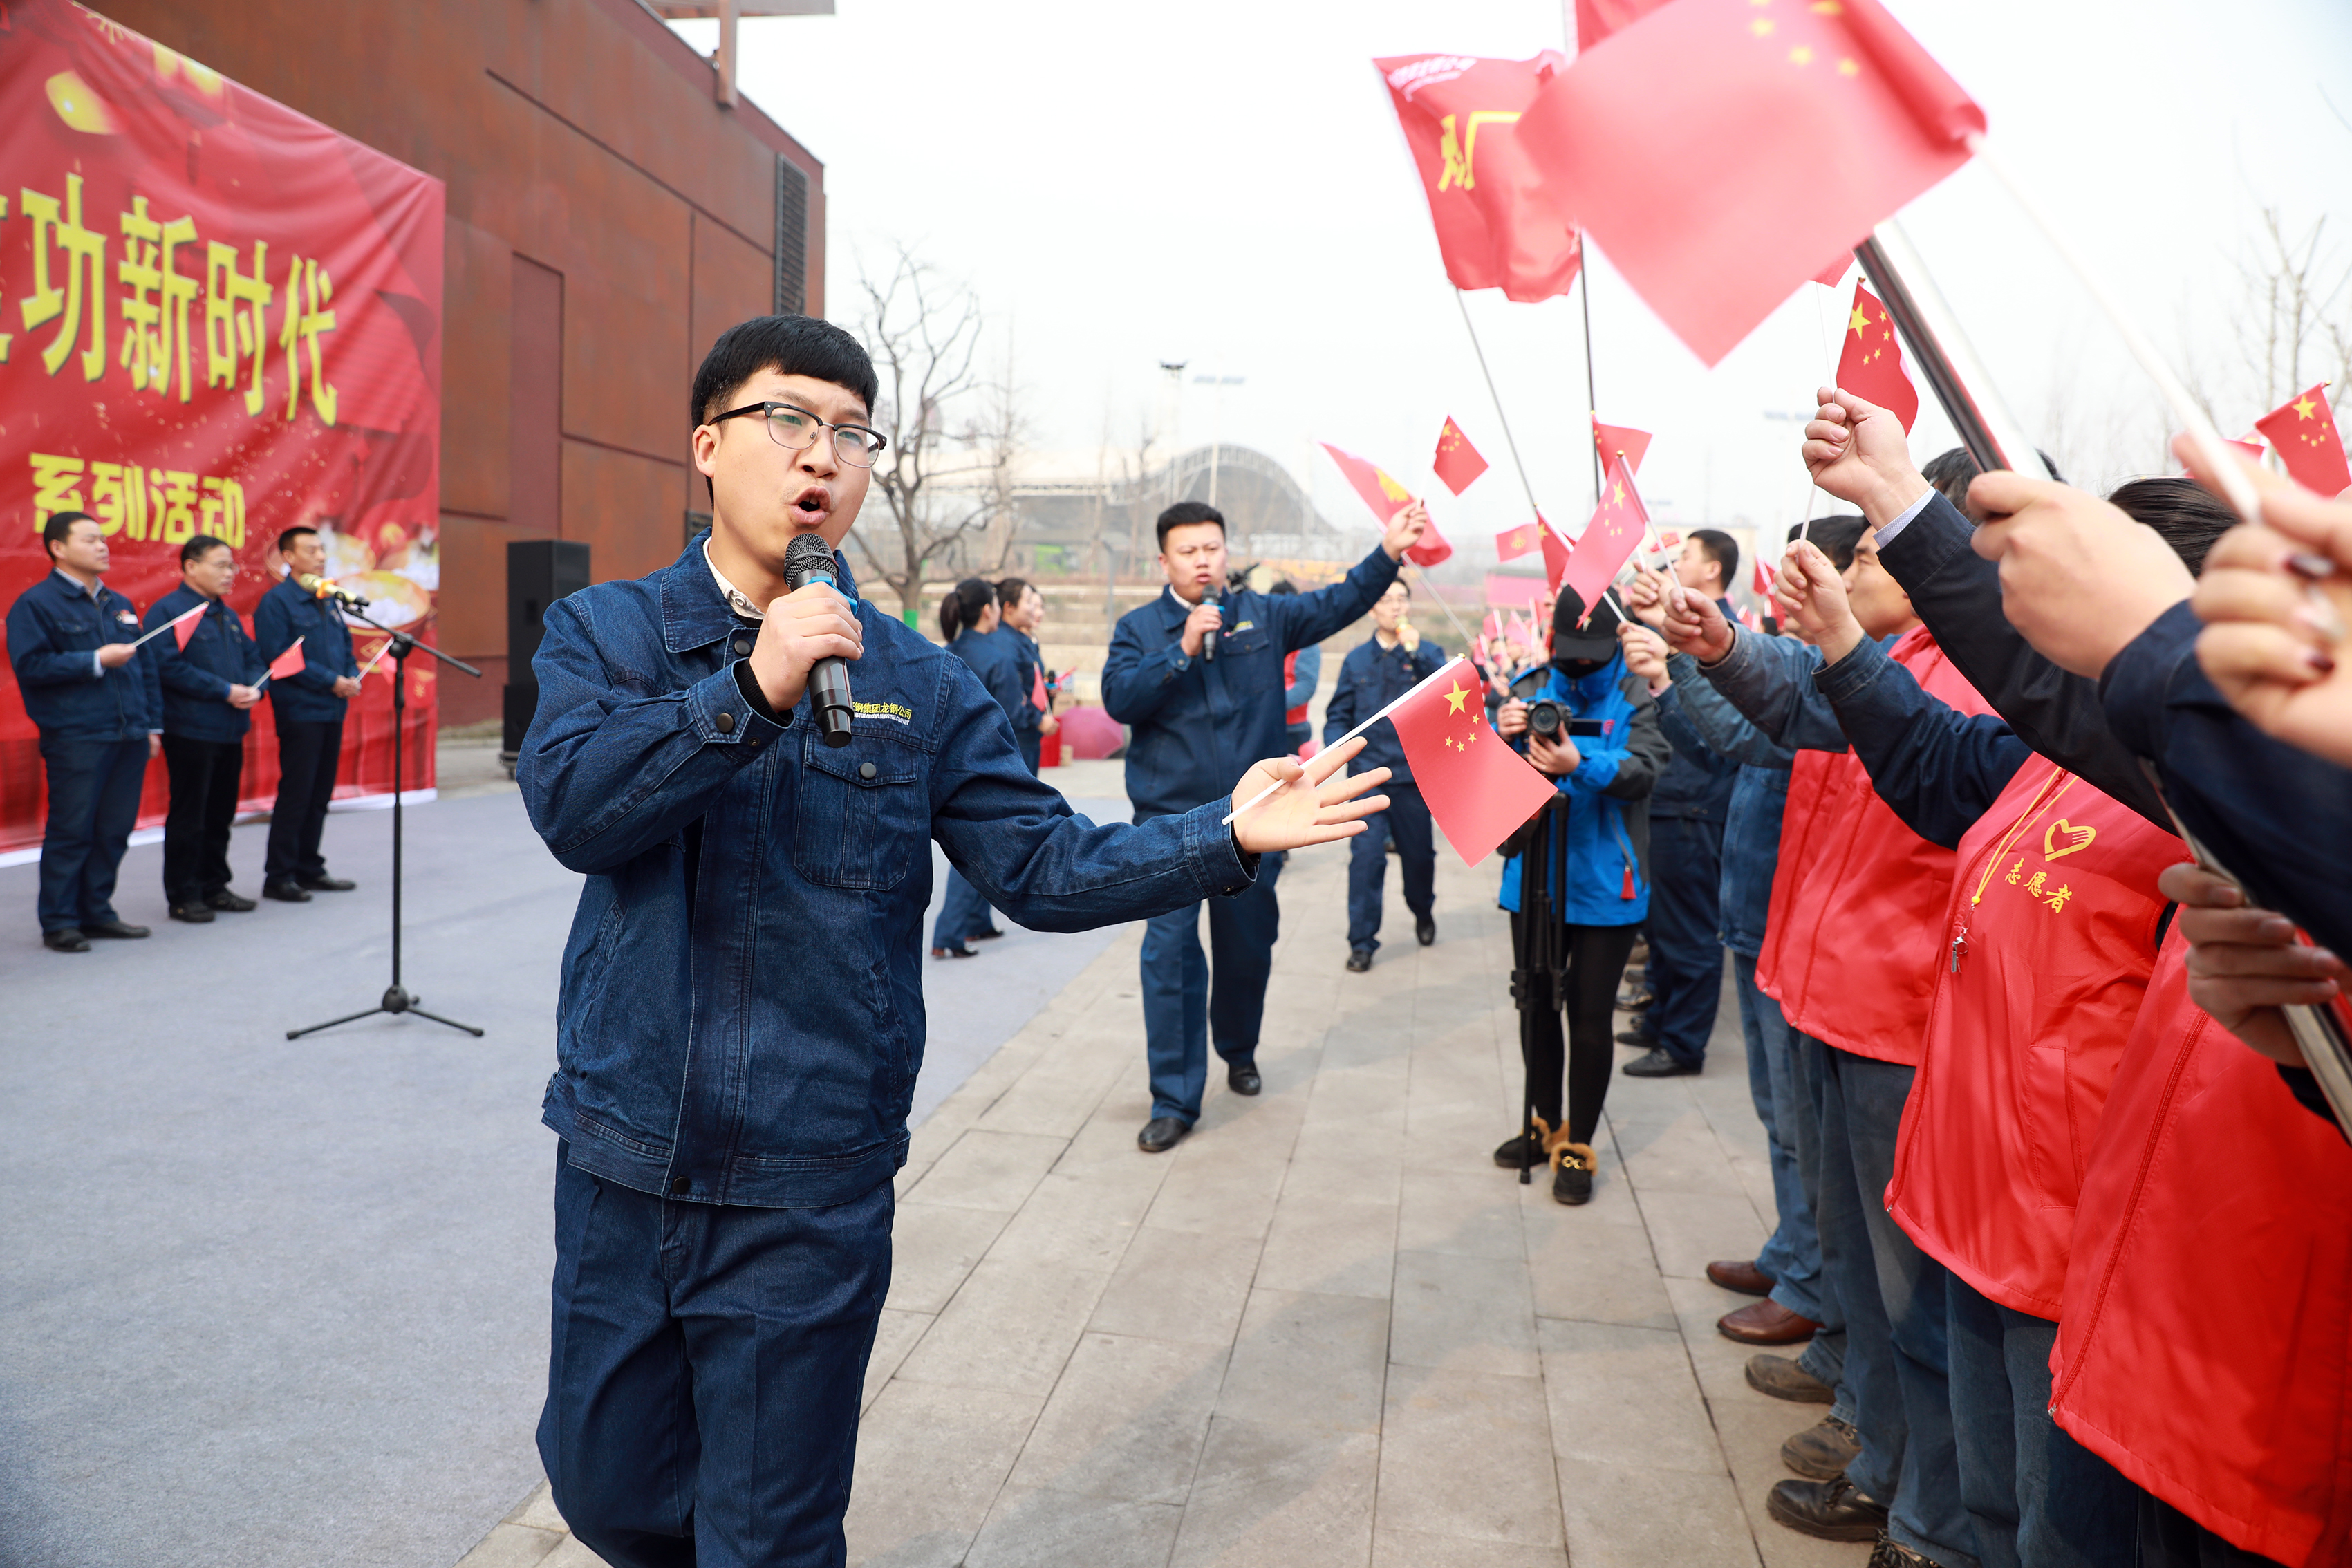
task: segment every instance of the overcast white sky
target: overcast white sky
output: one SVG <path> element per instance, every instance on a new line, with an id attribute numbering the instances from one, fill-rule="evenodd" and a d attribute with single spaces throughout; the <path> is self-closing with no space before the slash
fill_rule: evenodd
<path id="1" fill-rule="evenodd" d="M 1045 447 L 1131 441 L 1159 404 L 1161 360 L 1188 360 L 1181 438 L 1246 440 L 1293 467 L 1334 521 L 1368 521 L 1314 439 L 1369 456 L 1419 489 L 1456 541 L 1517 524 L 1527 510 L 1442 268 L 1417 181 L 1371 58 L 1437 50 L 1520 58 L 1565 43 L 1559 0 L 1209 0 L 1150 8 L 1080 0 L 837 0 L 839 16 L 745 23 L 743 89 L 827 163 L 830 313 L 853 325 L 857 266 L 901 240 L 978 292 Z M 2265 408 L 2252 384 L 2231 384 L 2242 290 L 2231 268 L 2269 204 L 2298 229 L 2326 216 L 2340 266 L 2352 256 L 2352 6 L 2342 0 L 1889 0 L 1895 12 L 1988 110 L 1992 133 L 2159 341 L 2202 373 L 2233 436 Z M 1679 346 L 1601 258 L 1591 279 L 1601 416 L 1656 432 L 1642 486 L 1662 521 L 1787 523 L 1808 501 L 1795 425 L 1832 357 L 1842 303 L 1811 284 L 1712 372 Z M 2103 483 L 2156 468 L 2165 420 L 2086 298 L 1990 176 L 1969 167 L 1916 202 L 1902 216 L 2011 405 L 2078 479 Z M 1573 531 L 1590 508 L 1581 342 L 1572 298 L 1519 306 L 1491 291 L 1469 298 L 1539 503 Z M 1496 467 L 1457 501 L 1427 474 L 1437 429 L 1451 413 Z M 1949 444 L 1948 427 L 1928 411 L 1913 435 L 1922 458 Z M 1215 409 L 1198 373 L 1246 377 Z M 706 49 L 716 24 L 679 25 Z"/>

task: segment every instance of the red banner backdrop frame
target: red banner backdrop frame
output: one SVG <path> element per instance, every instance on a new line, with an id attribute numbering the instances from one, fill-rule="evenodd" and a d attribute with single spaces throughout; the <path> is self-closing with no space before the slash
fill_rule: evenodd
<path id="1" fill-rule="evenodd" d="M 246 620 L 277 579 L 276 536 L 297 522 L 319 529 L 329 552 L 328 574 L 375 601 L 370 615 L 412 632 L 429 628 L 437 595 L 444 184 L 96 14 L 60 0 L 0 5 L 0 604 L 11 603 L 50 569 L 38 530 L 56 510 L 84 510 L 102 519 L 113 556 L 107 581 L 144 611 L 178 583 L 178 545 L 195 531 L 227 539 L 242 569 L 227 601 Z M 38 844 L 46 805 L 37 738 L 10 670 L 0 665 L 0 853 Z M 384 659 L 350 706 L 336 796 L 383 796 L 391 790 L 392 660 Z M 408 788 L 433 784 L 436 671 L 422 658 L 408 670 Z M 278 766 L 269 702 L 253 710 L 239 807 L 266 810 L 275 796 Z M 150 765 L 141 825 L 161 821 L 167 786 L 160 760 Z M 362 664 L 387 639 L 355 626 Z"/>

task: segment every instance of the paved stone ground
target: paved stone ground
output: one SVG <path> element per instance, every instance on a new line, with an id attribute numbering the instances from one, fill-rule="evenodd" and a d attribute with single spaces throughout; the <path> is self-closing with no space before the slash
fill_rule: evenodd
<path id="1" fill-rule="evenodd" d="M 1762 1512 L 1781 1440 L 1822 1413 L 1756 1395 L 1740 1377 L 1747 1352 L 1715 1333 L 1714 1318 L 1741 1301 L 1703 1279 L 1708 1259 L 1753 1256 L 1772 1212 L 1761 1135 L 1749 1106 L 1735 1005 L 1727 988 L 1707 1072 L 1696 1079 L 1613 1084 L 1595 1201 L 1573 1211 L 1491 1165 L 1489 1151 L 1517 1121 L 1517 1021 L 1507 1002 L 1507 927 L 1493 906 L 1494 866 L 1468 871 L 1441 849 L 1438 945 L 1389 944 L 1369 975 L 1344 973 L 1344 846 L 1297 856 L 1283 878 L 1284 924 L 1260 1058 L 1267 1089 L 1252 1100 L 1213 1088 L 1199 1131 L 1170 1156 L 1141 1155 L 1132 1139 L 1147 1114 L 1132 929 L 1121 934 L 929 1118 L 900 1179 L 896 1276 L 869 1373 L 849 1535 L 852 1562 L 880 1567 L 1035 1564 L 1424 1568 L 1692 1563 L 1859 1567 L 1867 1551 L 1795 1537 Z M 597 1560 L 567 1533 L 541 1488 L 485 1537 L 461 1568 L 580 1568 Z"/>

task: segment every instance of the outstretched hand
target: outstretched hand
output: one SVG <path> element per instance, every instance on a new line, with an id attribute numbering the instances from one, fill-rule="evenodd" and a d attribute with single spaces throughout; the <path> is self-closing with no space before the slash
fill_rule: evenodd
<path id="1" fill-rule="evenodd" d="M 1258 762 L 1245 774 L 1232 795 L 1233 832 L 1244 851 L 1255 855 L 1299 848 L 1355 836 L 1364 831 L 1362 819 L 1388 808 L 1387 795 L 1363 796 L 1362 792 L 1388 782 L 1391 771 L 1382 766 L 1352 777 L 1341 770 L 1367 743 L 1360 736 L 1320 753 L 1303 766 L 1293 758 L 1282 757 Z M 1283 784 L 1253 808 L 1250 805 L 1268 785 Z"/>
<path id="2" fill-rule="evenodd" d="M 2097 678 L 2111 660 L 2170 606 L 2188 597 L 2195 584 L 2186 566 L 2162 537 L 2108 501 L 2067 485 L 1997 469 L 1981 474 L 1970 484 L 1969 500 L 1987 518 L 1969 541 L 1977 554 L 1999 564 L 2005 616 L 2039 653 L 2075 674 Z"/>
<path id="3" fill-rule="evenodd" d="M 1664 597 L 1664 620 L 1660 631 L 1670 646 L 1707 664 L 1718 662 L 1729 654 L 1735 637 L 1732 626 L 1724 616 L 1716 602 L 1696 590 L 1677 586 L 1668 590 Z"/>
<path id="4" fill-rule="evenodd" d="M 1873 525 L 1882 525 L 1892 521 L 1929 489 L 1910 458 L 1906 434 L 1895 415 L 1839 388 L 1819 388 L 1817 416 L 1805 426 L 1801 456 L 1818 488 L 1856 507 Z"/>
<path id="5" fill-rule="evenodd" d="M 1621 586 L 1621 595 L 1624 605 L 1638 621 L 1654 630 L 1662 628 L 1666 617 L 1665 595 L 1671 588 L 1664 574 L 1636 564 L 1633 579 Z"/>
<path id="6" fill-rule="evenodd" d="M 1772 595 L 1780 621 L 1798 629 L 1805 640 L 1819 648 L 1827 663 L 1835 663 L 1853 651 L 1864 635 L 1851 609 L 1843 580 L 1825 553 L 1806 539 L 1790 543 L 1779 572 L 1774 575 Z"/>
<path id="7" fill-rule="evenodd" d="M 1382 550 L 1393 560 L 1400 559 L 1407 549 L 1420 542 L 1431 521 L 1430 515 L 1424 503 L 1415 499 L 1391 515 L 1383 531 Z"/>

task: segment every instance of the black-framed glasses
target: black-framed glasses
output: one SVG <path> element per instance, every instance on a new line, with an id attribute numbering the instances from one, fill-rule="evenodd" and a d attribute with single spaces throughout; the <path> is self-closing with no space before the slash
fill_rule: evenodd
<path id="1" fill-rule="evenodd" d="M 770 438 L 790 451 L 809 449 L 821 431 L 832 431 L 835 453 L 845 463 L 868 468 L 887 442 L 886 437 L 867 427 L 847 424 L 829 424 L 809 410 L 779 401 L 763 401 L 721 413 L 709 422 L 712 424 L 756 413 L 762 416 Z"/>

